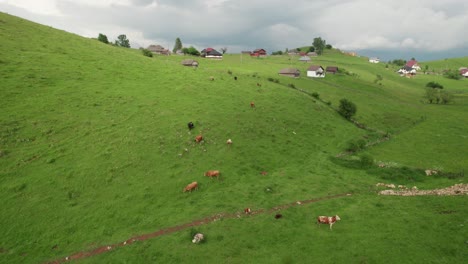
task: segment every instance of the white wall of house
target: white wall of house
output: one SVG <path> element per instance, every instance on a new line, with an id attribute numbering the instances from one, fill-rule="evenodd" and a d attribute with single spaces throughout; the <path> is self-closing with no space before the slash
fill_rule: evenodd
<path id="1" fill-rule="evenodd" d="M 320 78 L 321 78 L 325 77 L 325 73 L 323 71 L 320 75 L 320 73 L 316 71 L 307 71 L 307 77 Z"/>

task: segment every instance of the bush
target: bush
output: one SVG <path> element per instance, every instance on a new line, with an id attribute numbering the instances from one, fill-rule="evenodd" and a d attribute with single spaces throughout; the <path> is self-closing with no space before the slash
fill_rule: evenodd
<path id="1" fill-rule="evenodd" d="M 296 89 L 295 85 L 290 83 L 289 85 L 288 83 L 288 86 L 294 89 L 295 87 Z"/>
<path id="2" fill-rule="evenodd" d="M 350 120 L 352 116 L 354 116 L 357 110 L 357 109 L 356 105 L 352 102 L 344 98 L 340 100 L 340 103 L 338 113 L 347 119 Z"/>
<path id="3" fill-rule="evenodd" d="M 433 88 L 443 89 L 443 86 L 440 84 L 432 81 L 428 83 L 427 82 L 426 87 Z"/>
<path id="4" fill-rule="evenodd" d="M 366 142 L 364 139 L 357 139 L 359 140 L 354 140 L 349 142 L 346 150 L 353 152 L 355 152 L 361 150 L 365 148 L 367 143 Z"/>
<path id="5" fill-rule="evenodd" d="M 319 94 L 317 92 L 313 92 L 312 94 L 312 98 L 313 97 L 317 99 L 319 99 Z"/>
<path id="6" fill-rule="evenodd" d="M 142 54 L 145 56 L 149 57 L 153 57 L 153 54 L 150 50 L 146 49 L 142 49 Z"/>
<path id="7" fill-rule="evenodd" d="M 444 74 L 445 77 L 451 79 L 458 80 L 462 78 L 462 77 L 458 71 L 456 70 L 447 70 Z"/>
<path id="8" fill-rule="evenodd" d="M 232 71 L 230 70 L 229 70 L 226 72 L 230 75 L 232 75 Z"/>
<path id="9" fill-rule="evenodd" d="M 374 164 L 374 160 L 372 156 L 368 154 L 362 154 L 360 157 L 360 164 L 361 168 L 368 168 L 373 166 Z"/>

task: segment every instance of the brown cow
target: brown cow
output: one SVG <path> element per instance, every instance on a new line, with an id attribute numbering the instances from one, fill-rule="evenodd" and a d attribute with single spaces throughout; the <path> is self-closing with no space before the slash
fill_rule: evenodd
<path id="1" fill-rule="evenodd" d="M 318 216 L 317 219 L 317 224 L 329 224 L 330 226 L 330 230 L 332 230 L 332 225 L 338 221 L 341 220 L 339 216 L 337 215 L 331 217 L 327 216 Z"/>
<path id="2" fill-rule="evenodd" d="M 195 137 L 195 141 L 198 143 L 202 141 L 203 140 L 203 136 L 202 135 L 198 135 Z"/>
<path id="3" fill-rule="evenodd" d="M 219 178 L 220 173 L 219 170 L 212 170 L 205 172 L 205 174 L 204 175 L 208 177 L 212 178 L 214 177 Z"/>
<path id="4" fill-rule="evenodd" d="M 183 192 L 187 192 L 187 191 L 191 192 L 193 190 L 198 188 L 198 186 L 197 182 L 193 182 L 189 184 L 184 188 Z"/>
<path id="5" fill-rule="evenodd" d="M 252 108 L 255 108 L 255 103 L 253 102 L 251 102 L 250 105 Z"/>

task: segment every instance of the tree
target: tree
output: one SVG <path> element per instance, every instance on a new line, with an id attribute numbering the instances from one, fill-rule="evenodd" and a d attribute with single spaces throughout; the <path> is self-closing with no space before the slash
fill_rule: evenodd
<path id="1" fill-rule="evenodd" d="M 283 51 L 279 50 L 280 51 L 276 51 L 272 52 L 272 55 L 283 55 Z"/>
<path id="2" fill-rule="evenodd" d="M 125 34 L 122 34 L 118 36 L 118 40 L 115 40 L 115 45 L 118 46 L 128 48 L 130 48 L 130 44 L 128 39 L 127 38 Z"/>
<path id="3" fill-rule="evenodd" d="M 142 54 L 145 56 L 149 57 L 153 57 L 153 53 L 149 50 L 147 49 L 140 49 L 142 50 Z"/>
<path id="4" fill-rule="evenodd" d="M 190 48 L 182 48 L 182 52 L 185 54 L 187 54 L 195 56 L 199 56 L 200 54 L 200 52 L 192 46 L 188 47 Z"/>
<path id="5" fill-rule="evenodd" d="M 109 43 L 107 36 L 103 34 L 99 33 L 98 40 L 99 41 L 104 43 L 107 44 Z"/>
<path id="6" fill-rule="evenodd" d="M 226 53 L 227 49 L 227 47 L 223 47 L 222 49 L 221 47 L 222 54 L 224 55 Z"/>
<path id="7" fill-rule="evenodd" d="M 314 52 L 315 50 L 314 46 L 310 46 L 308 51 L 310 52 Z"/>
<path id="8" fill-rule="evenodd" d="M 346 119 L 350 120 L 352 116 L 356 114 L 357 109 L 356 105 L 352 102 L 344 98 L 340 100 L 339 111 L 338 109 L 339 114 L 346 118 Z"/>
<path id="9" fill-rule="evenodd" d="M 313 42 L 312 46 L 313 45 L 317 54 L 320 55 L 322 54 L 324 49 L 326 45 L 326 41 L 321 39 L 321 37 L 316 37 L 318 38 L 314 38 Z"/>
<path id="10" fill-rule="evenodd" d="M 459 71 L 455 70 L 447 70 L 446 72 L 445 70 L 444 76 L 447 78 L 451 79 L 458 80 L 462 78 L 461 73 L 460 75 Z"/>
<path id="11" fill-rule="evenodd" d="M 433 88 L 443 89 L 444 87 L 440 84 L 432 81 L 428 83 L 427 82 L 426 87 Z"/>
<path id="12" fill-rule="evenodd" d="M 330 44 L 326 44 L 326 49 L 332 49 L 332 45 Z"/>
<path id="13" fill-rule="evenodd" d="M 181 50 L 183 46 L 181 41 L 179 37 L 177 37 L 175 41 L 175 43 L 174 47 L 172 51 L 174 52 L 172 53 L 176 53 L 178 51 L 176 50 Z"/>

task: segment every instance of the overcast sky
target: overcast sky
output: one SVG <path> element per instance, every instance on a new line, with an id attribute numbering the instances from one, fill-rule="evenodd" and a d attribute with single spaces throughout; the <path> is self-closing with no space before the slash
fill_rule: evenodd
<path id="1" fill-rule="evenodd" d="M 151 44 L 159 44 L 172 50 L 176 38 L 180 37 L 184 46 L 192 45 L 199 49 L 210 47 L 217 49 L 228 47 L 228 54 L 263 47 L 269 52 L 310 45 L 315 37 L 321 37 L 329 44 L 346 51 L 355 51 L 363 55 L 380 57 L 386 60 L 390 59 L 415 57 L 420 60 L 426 60 L 468 56 L 468 0 L 287 0 L 119 0 L 0 0 L 0 11 L 80 35 L 87 37 L 97 37 L 99 33 L 104 33 L 111 42 L 121 34 L 126 34 L 132 48 L 145 47 Z"/>

